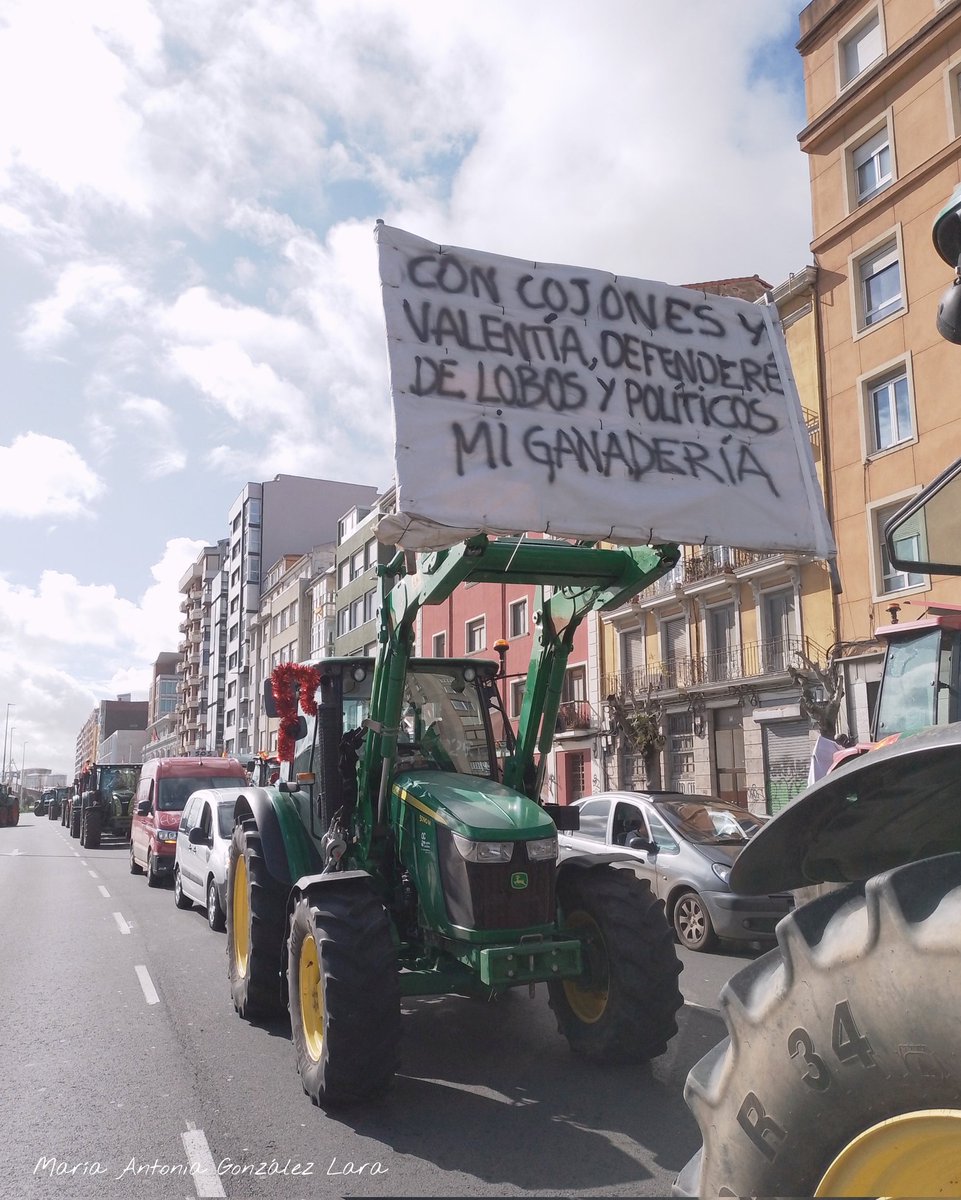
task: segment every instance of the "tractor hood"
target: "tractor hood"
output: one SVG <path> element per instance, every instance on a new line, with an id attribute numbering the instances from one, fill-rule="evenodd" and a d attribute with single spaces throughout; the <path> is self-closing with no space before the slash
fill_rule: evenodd
<path id="1" fill-rule="evenodd" d="M 807 886 L 815 883 L 863 881 L 877 873 L 923 858 L 961 850 L 961 724 L 932 728 L 846 762 L 796 798 L 758 832 L 744 848 L 731 871 L 730 886 L 736 893 L 759 894 Z"/>
<path id="2" fill-rule="evenodd" d="M 508 841 L 551 837 L 556 832 L 554 823 L 541 807 L 527 797 L 494 781 L 470 775 L 433 771 L 422 773 L 412 771 L 399 773 L 394 780 L 393 794 L 403 803 L 410 805 L 457 833 L 469 838 Z"/>

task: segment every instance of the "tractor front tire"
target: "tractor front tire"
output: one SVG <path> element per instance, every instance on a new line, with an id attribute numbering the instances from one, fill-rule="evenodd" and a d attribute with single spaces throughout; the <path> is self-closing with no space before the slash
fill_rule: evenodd
<path id="1" fill-rule="evenodd" d="M 75 807 L 72 811 L 70 825 L 70 837 L 77 839 L 80 837 L 82 812 L 79 807 Z"/>
<path id="2" fill-rule="evenodd" d="M 88 849 L 101 847 L 102 812 L 95 808 L 87 808 L 82 815 L 80 838 L 81 846 Z"/>
<path id="3" fill-rule="evenodd" d="M 665 916 L 663 903 L 654 896 L 648 881 L 639 879 L 632 870 L 604 866 L 573 870 L 559 883 L 559 896 L 566 933 L 581 937 L 584 971 L 580 977 L 548 983 L 549 999 L 562 1035 L 568 1039 L 572 1050 L 592 1060 L 605 1063 L 645 1062 L 664 1053 L 677 1030 L 676 1014 L 684 1002 L 676 982 L 682 967 L 675 952 L 673 932 Z"/>
<path id="4" fill-rule="evenodd" d="M 684 1095 L 702 1130 L 702 1147 L 676 1180 L 674 1196 L 709 1198 L 721 1196 L 959 1196 L 958 1147 L 961 1143 L 961 1029 L 958 1019 L 958 985 L 961 962 L 961 854 L 954 853 L 912 863 L 814 900 L 781 921 L 777 931 L 779 946 L 732 977 L 722 990 L 720 1004 L 730 1036 L 691 1069 Z"/>
<path id="5" fill-rule="evenodd" d="M 245 1019 L 269 1017 L 284 1012 L 281 967 L 286 928 L 286 901 L 288 889 L 270 874 L 263 853 L 261 836 L 252 817 L 235 826 L 229 853 L 226 910 L 228 973 L 234 1006 L 238 1014 Z"/>
<path id="6" fill-rule="evenodd" d="M 384 907 L 372 889 L 356 883 L 342 888 L 333 883 L 322 886 L 298 901 L 293 911 L 288 943 L 288 984 L 292 1037 L 304 1091 L 314 1104 L 331 1107 L 359 1102 L 386 1089 L 397 1069 L 400 1037 L 400 988 L 397 956 Z"/>

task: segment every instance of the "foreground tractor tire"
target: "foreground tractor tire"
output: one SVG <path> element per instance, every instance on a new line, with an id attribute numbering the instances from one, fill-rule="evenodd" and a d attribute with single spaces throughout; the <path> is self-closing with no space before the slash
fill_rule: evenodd
<path id="1" fill-rule="evenodd" d="M 72 811 L 71 815 L 70 828 L 69 832 L 71 837 L 76 839 L 80 837 L 81 829 L 81 818 L 82 814 L 79 807 L 75 807 Z"/>
<path id="2" fill-rule="evenodd" d="M 594 1061 L 605 1063 L 644 1062 L 665 1052 L 669 1041 L 677 1031 L 676 1014 L 683 1002 L 676 980 L 682 968 L 676 956 L 673 933 L 665 917 L 663 903 L 654 896 L 648 882 L 627 869 L 599 867 L 571 872 L 558 887 L 565 929 L 581 938 L 585 973 L 578 978 L 548 983 L 549 999 L 560 1029 L 574 1051 Z"/>
<path id="3" fill-rule="evenodd" d="M 89 808 L 82 813 L 80 840 L 81 846 L 85 848 L 99 848 L 101 843 L 102 819 L 102 814 L 99 809 Z"/>
<path id="4" fill-rule="evenodd" d="M 240 1016 L 247 1019 L 274 1016 L 283 1012 L 285 1005 L 280 974 L 286 929 L 286 899 L 288 889 L 271 876 L 264 858 L 261 838 L 254 820 L 250 818 L 235 826 L 229 854 L 227 886 L 227 941 L 228 973 L 234 1007 Z"/>
<path id="5" fill-rule="evenodd" d="M 815 900 L 780 922 L 777 948 L 735 975 L 723 989 L 720 1004 L 731 1035 L 691 1069 L 684 1094 L 700 1126 L 704 1144 L 674 1185 L 674 1196 L 710 1198 L 721 1196 L 961 1196 L 961 1024 L 958 1019 L 959 969 L 961 965 L 961 854 L 951 854 L 913 863 Z"/>
<path id="6" fill-rule="evenodd" d="M 299 900 L 293 912 L 288 944 L 288 985 L 292 1036 L 303 1088 L 314 1104 L 330 1107 L 358 1102 L 386 1089 L 397 1067 L 400 1036 L 400 992 L 397 956 L 384 908 L 372 889 L 356 884 L 343 888 L 330 883 Z"/>

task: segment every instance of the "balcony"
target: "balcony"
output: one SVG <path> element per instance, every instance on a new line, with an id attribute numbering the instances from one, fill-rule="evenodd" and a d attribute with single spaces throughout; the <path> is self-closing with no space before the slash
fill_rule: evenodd
<path id="1" fill-rule="evenodd" d="M 737 571 L 765 562 L 773 562 L 784 557 L 783 552 L 750 551 L 723 546 L 713 547 L 707 546 L 695 549 L 687 548 L 683 557 L 669 573 L 659 579 L 638 598 L 642 600 L 674 593 L 679 589 L 725 575 L 734 575 Z"/>
<path id="2" fill-rule="evenodd" d="M 600 729 L 601 724 L 599 716 L 588 701 L 567 701 L 560 704 L 555 728 L 557 734 L 584 732 Z"/>
<path id="3" fill-rule="evenodd" d="M 797 655 L 802 654 L 815 661 L 819 656 L 819 648 L 805 638 L 791 637 L 762 642 L 745 643 L 738 647 L 712 652 L 702 656 L 678 658 L 649 664 L 643 668 L 612 674 L 605 678 L 605 692 L 627 700 L 645 696 L 650 692 L 677 691 L 786 675 L 789 667 L 799 665 Z"/>

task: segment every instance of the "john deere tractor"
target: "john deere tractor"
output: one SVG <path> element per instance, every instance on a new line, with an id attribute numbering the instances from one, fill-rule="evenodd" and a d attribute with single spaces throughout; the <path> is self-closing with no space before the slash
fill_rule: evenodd
<path id="1" fill-rule="evenodd" d="M 71 811 L 71 836 L 78 837 L 83 848 L 98 848 L 105 834 L 123 840 L 129 839 L 132 822 L 133 802 L 141 770 L 141 764 L 89 764 L 82 773 Z"/>
<path id="2" fill-rule="evenodd" d="M 398 1064 L 401 997 L 450 993 L 487 997 L 545 982 L 559 1028 L 575 1051 L 600 1062 L 641 1062 L 663 1053 L 676 1028 L 679 965 L 662 905 L 633 871 L 616 866 L 617 855 L 557 861 L 557 828 L 573 828 L 576 812 L 540 800 L 574 630 L 589 611 L 621 605 L 677 563 L 676 545 L 615 550 L 553 541 L 479 536 L 450 549 L 409 557 L 401 553 L 381 573 L 384 587 L 377 658 L 331 658 L 307 666 L 283 665 L 274 672 L 268 700 L 281 720 L 282 777 L 276 787 L 247 787 L 237 801 L 227 887 L 228 970 L 234 1005 L 241 1017 L 261 1017 L 289 1008 L 297 1064 L 304 1090 L 314 1103 L 329 1106 L 362 1100 L 387 1086 Z M 413 658 L 415 620 L 423 605 L 439 603 L 468 581 L 538 584 L 538 631 L 515 739 L 499 693 L 494 660 Z"/>
<path id="3" fill-rule="evenodd" d="M 684 1092 L 702 1130 L 702 1148 L 680 1174 L 673 1195 L 702 1198 L 748 1196 L 961 1197 L 961 790 L 961 623 L 957 606 L 932 606 L 929 617 L 885 629 L 886 656 L 872 734 L 881 744 L 841 764 L 787 807 L 748 843 L 731 872 L 731 889 L 749 894 L 826 884 L 834 889 L 794 911 L 778 925 L 778 947 L 730 979 L 719 999 L 730 1035 L 692 1069 Z M 884 531 L 889 559 L 897 570 L 961 576 L 961 466 L 960 459 L 889 520 Z M 938 328 L 950 341 L 961 342 L 961 188 L 935 224 L 935 245 L 957 273 L 938 313 Z"/>

